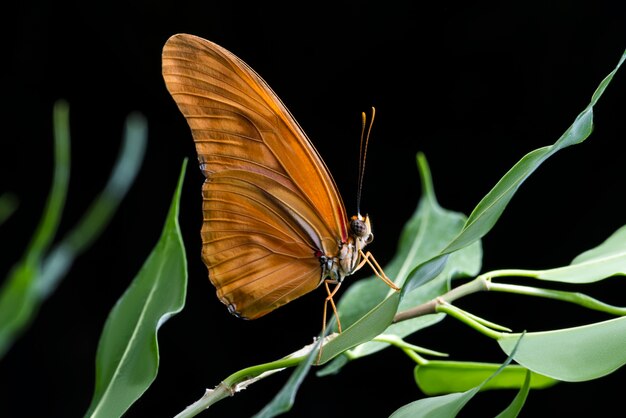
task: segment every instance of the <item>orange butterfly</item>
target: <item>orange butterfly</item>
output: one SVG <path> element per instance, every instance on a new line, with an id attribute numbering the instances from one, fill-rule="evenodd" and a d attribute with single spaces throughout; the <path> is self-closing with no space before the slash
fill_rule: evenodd
<path id="1" fill-rule="evenodd" d="M 301 128 L 280 100 L 261 77 L 238 57 L 214 43 L 192 35 L 176 34 L 167 41 L 163 50 L 163 75 L 168 89 L 189 124 L 196 146 L 201 170 L 206 177 L 202 190 L 203 198 L 202 257 L 218 296 L 232 314 L 247 319 L 255 319 L 311 291 L 324 282 L 328 295 L 324 304 L 324 325 L 328 301 L 337 317 L 333 298 L 344 278 L 368 263 L 377 275 L 393 288 L 398 290 L 369 253 L 362 250 L 373 238 L 368 217 L 358 214 L 348 220 L 340 194 L 325 164 Z"/>

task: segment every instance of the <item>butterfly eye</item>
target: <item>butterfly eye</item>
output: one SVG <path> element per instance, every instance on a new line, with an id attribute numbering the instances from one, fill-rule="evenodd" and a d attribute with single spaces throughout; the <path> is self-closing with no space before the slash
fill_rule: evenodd
<path id="1" fill-rule="evenodd" d="M 362 220 L 354 216 L 350 223 L 350 227 L 351 231 L 356 237 L 363 238 L 367 236 L 366 243 L 371 241 L 367 241 L 367 239 L 371 238 L 367 235 L 372 235 L 367 224 Z"/>

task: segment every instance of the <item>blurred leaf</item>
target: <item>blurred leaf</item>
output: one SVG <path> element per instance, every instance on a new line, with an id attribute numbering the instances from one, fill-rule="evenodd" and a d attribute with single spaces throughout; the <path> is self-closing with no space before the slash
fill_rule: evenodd
<path id="1" fill-rule="evenodd" d="M 589 283 L 601 280 L 616 275 L 626 275 L 626 226 L 623 226 L 612 235 L 603 243 L 597 247 L 583 253 L 576 257 L 569 266 L 547 270 L 540 271 L 535 277 L 539 279 L 546 280 L 573 283 Z"/>
<path id="2" fill-rule="evenodd" d="M 123 141 L 123 145 L 108 183 L 73 230 L 47 253 L 56 232 L 63 208 L 69 180 L 69 112 L 66 102 L 58 102 L 54 108 L 56 164 L 52 190 L 41 223 L 23 260 L 15 266 L 0 293 L 0 357 L 8 350 L 15 339 L 29 324 L 41 304 L 56 288 L 59 282 L 67 272 L 76 257 L 89 247 L 108 223 L 135 178 L 143 157 L 147 134 L 146 122 L 142 116 L 132 115 L 127 119 Z"/>
<path id="3" fill-rule="evenodd" d="M 416 366 L 414 372 L 416 381 L 421 391 L 428 395 L 436 395 L 448 393 L 465 391 L 479 385 L 496 372 L 501 365 L 489 363 L 465 362 L 432 360 L 425 364 Z M 508 365 L 498 375 L 482 385 L 481 390 L 502 389 L 515 389 L 523 386 L 527 372 L 527 368 L 517 365 Z M 534 389 L 546 388 L 556 384 L 557 380 L 532 372 L 530 387 Z"/>
<path id="4" fill-rule="evenodd" d="M 3 193 L 5 194 L 0 195 L 0 225 L 6 221 L 13 213 L 16 209 L 18 205 L 18 201 L 16 197 L 12 194 L 8 193 Z"/>
<path id="5" fill-rule="evenodd" d="M 122 415 L 147 389 L 156 377 L 159 363 L 157 332 L 161 325 L 173 315 L 181 311 L 185 302 L 187 279 L 187 267 L 184 247 L 178 222 L 179 203 L 186 164 L 186 160 L 183 165 L 177 186 L 162 234 L 157 244 L 137 275 L 128 288 L 112 309 L 107 319 L 99 342 L 96 360 L 96 381 L 93 399 L 86 416 L 95 417 L 117 417 Z"/>
<path id="6" fill-rule="evenodd" d="M 53 110 L 54 132 L 54 151 L 55 165 L 51 188 L 41 220 L 23 257 L 12 269 L 0 290 L 0 359 L 7 352 L 13 342 L 28 324 L 40 302 L 40 296 L 37 292 L 36 285 L 36 280 L 41 272 L 43 255 L 53 240 L 58 227 L 65 202 L 69 182 L 70 162 L 69 109 L 65 102 L 60 101 L 56 103 Z"/>
<path id="7" fill-rule="evenodd" d="M 57 101 L 53 109 L 54 133 L 54 146 L 55 164 L 52 185 L 41 220 L 36 230 L 32 240 L 27 250 L 25 259 L 27 263 L 39 264 L 44 254 L 52 243 L 60 222 L 66 199 L 70 175 L 70 141 L 69 118 L 69 105 L 63 101 Z"/>
<path id="8" fill-rule="evenodd" d="M 525 180 L 531 174 L 546 160 L 558 151 L 566 147 L 583 142 L 591 133 L 593 128 L 593 108 L 603 93 L 615 74 L 626 58 L 626 52 L 624 52 L 615 68 L 602 81 L 592 96 L 590 103 L 577 117 L 573 123 L 558 140 L 555 144 L 534 150 L 525 156 L 507 172 L 504 176 L 494 187 L 479 203 L 470 215 L 464 227 L 457 237 L 449 244 L 443 253 L 449 253 L 457 250 L 483 237 L 494 225 L 517 190 Z"/>
<path id="9" fill-rule="evenodd" d="M 527 333 L 514 356 L 516 362 L 535 372 L 563 381 L 586 381 L 607 375 L 626 364 L 626 316 L 614 319 L 578 327 L 545 332 Z M 519 334 L 508 334 L 498 340 L 500 347 L 507 353 L 511 353 Z"/>
<path id="10" fill-rule="evenodd" d="M 99 236 L 111 219 L 134 181 L 141 165 L 145 150 L 147 139 L 147 123 L 144 117 L 138 114 L 131 114 L 126 121 L 122 146 L 108 181 L 104 188 L 95 199 L 77 224 L 52 250 L 45 260 L 41 275 L 37 280 L 38 293 L 44 298 L 50 295 L 56 288 L 59 282 L 70 268 L 76 257 L 86 250 Z"/>

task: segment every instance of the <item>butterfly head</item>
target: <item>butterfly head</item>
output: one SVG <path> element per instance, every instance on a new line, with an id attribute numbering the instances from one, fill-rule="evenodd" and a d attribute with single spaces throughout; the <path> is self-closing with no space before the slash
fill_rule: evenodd
<path id="1" fill-rule="evenodd" d="M 359 214 L 352 217 L 350 221 L 350 231 L 352 236 L 356 239 L 357 247 L 359 249 L 361 249 L 373 241 L 373 235 L 369 218 L 367 215 L 363 216 Z"/>

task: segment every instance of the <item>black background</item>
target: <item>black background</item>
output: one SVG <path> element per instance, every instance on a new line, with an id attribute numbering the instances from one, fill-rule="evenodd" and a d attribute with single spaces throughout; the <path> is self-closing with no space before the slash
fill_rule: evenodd
<path id="1" fill-rule="evenodd" d="M 376 105 L 377 116 L 370 148 L 362 207 L 373 218 L 376 240 L 370 248 L 383 265 L 393 255 L 400 230 L 416 206 L 420 191 L 415 162 L 415 152 L 424 151 L 430 163 L 440 205 L 467 214 L 515 162 L 532 149 L 553 143 L 586 105 L 599 81 L 614 68 L 626 46 L 625 13 L 613 2 L 441 2 L 439 6 L 352 2 L 278 4 L 204 1 L 50 2 L 40 1 L 18 3 L 5 16 L 1 73 L 3 98 L 0 191 L 11 191 L 21 199 L 19 211 L 1 228 L 0 278 L 4 276 L 24 250 L 42 211 L 52 175 L 52 103 L 65 98 L 71 105 L 72 175 L 67 205 L 59 236 L 72 226 L 105 183 L 119 146 L 125 116 L 136 109 L 147 117 L 150 132 L 146 159 L 136 182 L 103 236 L 79 260 L 52 298 L 45 302 L 33 325 L 0 364 L 0 416 L 80 416 L 85 412 L 93 391 L 95 350 L 106 315 L 142 264 L 159 237 L 183 158 L 189 157 L 180 218 L 189 262 L 189 283 L 186 309 L 160 328 L 161 367 L 156 381 L 125 416 L 173 416 L 231 373 L 244 367 L 276 359 L 308 344 L 319 330 L 323 293 L 321 289 L 257 321 L 241 321 L 231 316 L 215 297 L 199 255 L 200 187 L 202 182 L 189 129 L 166 90 L 160 72 L 160 50 L 168 37 L 179 32 L 193 33 L 218 43 L 240 56 L 268 81 L 309 135 L 334 175 L 350 213 L 354 211 L 360 113 Z M 550 268 L 568 263 L 575 255 L 598 244 L 626 222 L 624 159 L 626 79 L 622 68 L 595 109 L 596 130 L 585 143 L 564 150 L 545 163 L 521 188 L 496 226 L 484 239 L 484 271 L 500 268 Z M 422 396 L 412 381 L 412 361 L 393 349 L 350 364 L 338 376 L 306 378 L 289 417 L 387 416 L 399 407 Z M 607 317 L 556 302 L 483 293 L 458 302 L 461 307 L 518 330 L 537 331 L 586 323 Z M 560 416 L 620 415 L 623 369 L 608 377 L 579 384 L 561 384 L 549 390 L 532 392 L 522 416 L 535 416 L 547 410 Z M 448 318 L 437 326 L 409 338 L 410 342 L 451 353 L 455 360 L 504 360 L 494 343 Z M 287 372 L 261 382 L 210 409 L 214 417 L 246 417 L 260 410 L 283 385 Z M 463 415 L 492 416 L 514 397 L 514 392 L 482 393 Z M 619 277 L 600 284 L 577 288 L 612 303 L 626 305 L 626 293 Z"/>

